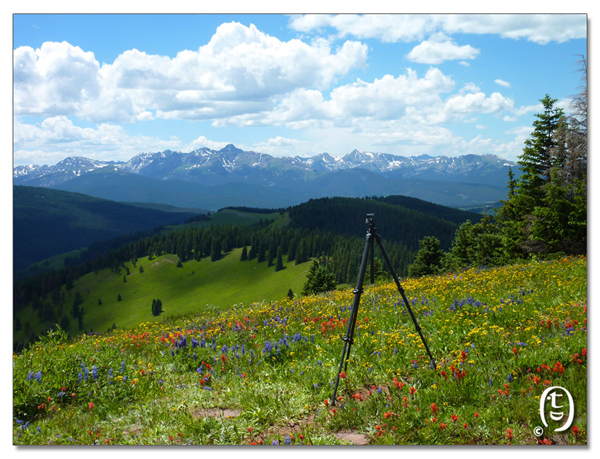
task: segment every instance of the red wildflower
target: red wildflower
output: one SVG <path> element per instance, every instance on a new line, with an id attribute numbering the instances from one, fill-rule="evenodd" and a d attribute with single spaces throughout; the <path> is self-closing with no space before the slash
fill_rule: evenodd
<path id="1" fill-rule="evenodd" d="M 410 389 L 410 393 L 413 394 L 417 393 L 416 392 L 416 389 L 413 385 Z"/>
<path id="2" fill-rule="evenodd" d="M 478 418 L 479 417 L 479 413 L 477 411 L 474 415 L 475 418 Z"/>
<path id="3" fill-rule="evenodd" d="M 468 424 L 465 422 L 463 425 L 464 429 L 467 429 L 468 428 Z"/>
<path id="4" fill-rule="evenodd" d="M 580 430 L 577 426 L 573 426 L 573 429 L 572 429 L 575 436 L 577 436 Z"/>
<path id="5" fill-rule="evenodd" d="M 325 399 L 324 401 L 324 405 L 327 406 L 329 406 L 329 402 L 328 399 Z"/>
<path id="6" fill-rule="evenodd" d="M 517 347 L 514 347 L 512 350 L 513 354 L 516 355 L 517 355 L 518 350 Z"/>
<path id="7" fill-rule="evenodd" d="M 250 425 L 247 429 L 249 433 L 251 433 L 253 429 L 252 425 L 251 427 Z"/>
<path id="8" fill-rule="evenodd" d="M 341 379 L 346 378 L 346 372 L 344 371 L 343 373 L 342 371 L 339 375 Z"/>
<path id="9" fill-rule="evenodd" d="M 440 426 L 440 430 L 444 430 L 447 426 L 447 424 L 443 423 L 441 423 Z"/>
<path id="10" fill-rule="evenodd" d="M 457 421 L 458 417 L 458 416 L 454 414 L 451 417 L 454 424 Z"/>
<path id="11" fill-rule="evenodd" d="M 513 439 L 513 430 L 511 428 L 507 428 L 506 431 L 506 435 L 509 441 Z"/>
<path id="12" fill-rule="evenodd" d="M 92 409 L 94 406 L 95 405 L 91 402 L 89 402 L 88 409 L 91 410 L 92 410 Z"/>
<path id="13" fill-rule="evenodd" d="M 385 418 L 387 419 L 394 414 L 391 412 L 386 412 L 384 415 Z"/>
<path id="14" fill-rule="evenodd" d="M 438 410 L 437 404 L 433 403 L 431 405 L 431 410 L 432 414 L 436 414 Z"/>

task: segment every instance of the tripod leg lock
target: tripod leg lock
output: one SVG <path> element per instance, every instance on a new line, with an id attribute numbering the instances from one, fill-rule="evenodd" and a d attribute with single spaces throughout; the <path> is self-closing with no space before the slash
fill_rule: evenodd
<path id="1" fill-rule="evenodd" d="M 362 288 L 360 289 L 355 289 L 353 290 L 353 294 L 361 294 L 363 293 L 363 289 Z"/>

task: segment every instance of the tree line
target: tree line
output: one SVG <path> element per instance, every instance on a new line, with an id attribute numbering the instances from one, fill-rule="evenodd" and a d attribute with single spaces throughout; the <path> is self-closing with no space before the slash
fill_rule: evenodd
<path id="1" fill-rule="evenodd" d="M 410 275 L 415 276 L 451 271 L 470 266 L 493 266 L 502 265 L 525 259 L 587 254 L 587 61 L 582 57 L 579 62 L 582 81 L 579 93 L 573 97 L 569 116 L 557 104 L 557 100 L 547 94 L 540 100 L 544 111 L 535 115 L 532 134 L 525 142 L 518 164 L 522 173 L 518 180 L 510 169 L 507 181 L 508 193 L 493 222 L 488 216 L 477 223 L 465 222 L 458 229 L 449 250 L 445 252 L 440 246 L 440 241 L 433 237 L 422 238 L 414 264 L 410 267 Z"/>

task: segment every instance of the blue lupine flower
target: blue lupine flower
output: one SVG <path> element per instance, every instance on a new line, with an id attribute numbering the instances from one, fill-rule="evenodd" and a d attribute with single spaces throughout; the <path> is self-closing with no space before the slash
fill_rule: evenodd
<path id="1" fill-rule="evenodd" d="M 121 373 L 124 373 L 125 371 L 125 363 L 126 362 L 122 361 L 121 366 Z"/>
<path id="2" fill-rule="evenodd" d="M 289 435 L 285 434 L 287 435 L 285 435 L 284 444 L 287 445 L 291 444 L 291 440 Z"/>
<path id="3" fill-rule="evenodd" d="M 37 372 L 34 376 L 34 377 L 37 381 L 41 383 L 42 375 L 42 374 L 41 370 Z"/>
<path id="4" fill-rule="evenodd" d="M 507 380 L 509 383 L 512 382 L 513 379 L 512 374 L 509 373 L 507 379 Z"/>
<path id="5" fill-rule="evenodd" d="M 34 374 L 33 371 L 30 371 L 27 376 L 26 379 L 27 380 L 32 380 L 34 378 Z"/>
<path id="6" fill-rule="evenodd" d="M 379 394 L 382 394 L 383 391 L 381 386 L 379 386 L 377 390 L 378 395 Z"/>
<path id="7" fill-rule="evenodd" d="M 97 366 L 95 364 L 92 369 L 92 373 L 94 380 L 97 380 L 98 376 L 97 370 Z"/>
<path id="8" fill-rule="evenodd" d="M 491 377 L 489 379 L 488 386 L 491 387 L 493 383 L 493 381 Z"/>

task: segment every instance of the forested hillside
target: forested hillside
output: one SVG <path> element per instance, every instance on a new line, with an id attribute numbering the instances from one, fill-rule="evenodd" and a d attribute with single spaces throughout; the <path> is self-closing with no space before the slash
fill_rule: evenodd
<path id="1" fill-rule="evenodd" d="M 14 271 L 17 272 L 36 262 L 46 259 L 54 255 L 89 246 L 94 242 L 153 228 L 162 225 L 183 221 L 195 215 L 191 212 L 171 212 L 139 207 L 91 197 L 86 195 L 45 188 L 22 186 L 13 186 Z"/>
<path id="2" fill-rule="evenodd" d="M 81 332 L 86 326 L 80 310 L 72 307 L 73 286 L 76 280 L 89 273 L 99 273 L 107 270 L 122 277 L 122 283 L 134 272 L 138 260 L 145 258 L 145 271 L 153 270 L 153 259 L 168 255 L 174 260 L 173 270 L 192 261 L 208 260 L 216 263 L 235 249 L 241 249 L 240 262 L 255 266 L 264 264 L 272 269 L 275 276 L 284 263 L 298 265 L 317 258 L 332 273 L 335 284 L 355 284 L 364 245 L 366 229 L 365 219 L 366 213 L 377 213 L 378 225 L 395 271 L 401 276 L 406 276 L 422 237 L 436 236 L 448 247 L 458 226 L 454 222 L 396 205 L 365 198 L 323 198 L 268 214 L 270 219 L 260 219 L 266 210 L 248 208 L 223 210 L 212 216 L 210 221 L 194 221 L 143 237 L 115 239 L 107 242 L 94 244 L 79 260 L 73 259 L 70 265 L 58 271 L 29 278 L 15 284 L 14 299 L 15 312 L 31 306 L 46 329 L 52 327 L 63 317 L 81 322 Z M 375 275 L 385 277 L 388 270 L 384 263 L 377 263 Z M 218 224 L 232 221 L 231 213 L 238 213 L 237 224 Z M 248 222 L 259 222 L 251 225 L 242 223 L 244 213 Z M 234 284 L 239 280 L 228 276 L 228 281 Z M 458 215 L 469 216 L 465 212 L 456 211 Z M 173 278 L 176 287 L 178 278 Z M 450 216 L 455 212 L 448 210 Z M 435 206 L 433 211 L 440 212 Z"/>

